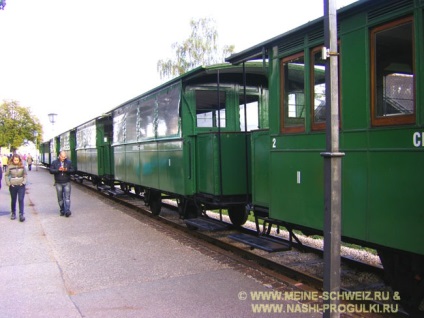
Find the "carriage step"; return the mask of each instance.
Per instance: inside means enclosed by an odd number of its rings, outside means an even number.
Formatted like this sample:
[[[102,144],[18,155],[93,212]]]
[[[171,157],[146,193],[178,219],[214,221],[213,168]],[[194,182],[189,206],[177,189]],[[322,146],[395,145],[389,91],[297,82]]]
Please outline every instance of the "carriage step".
[[[227,236],[230,238],[239,242],[241,242],[256,248],[270,252],[286,251],[291,249],[290,244],[279,240],[268,237],[258,237],[246,234],[241,233],[239,234],[234,234]]]
[[[199,230],[210,231],[214,231],[227,230],[229,227],[229,225],[219,221],[212,219],[211,219],[199,217],[198,218],[186,219],[184,221],[188,227]]]
[[[112,196],[116,196],[125,194],[125,192],[119,189],[115,188],[116,189],[110,189],[106,190],[107,193]]]
[[[110,186],[102,184],[103,185],[99,185],[97,186],[98,190],[102,191],[106,191],[111,189]]]

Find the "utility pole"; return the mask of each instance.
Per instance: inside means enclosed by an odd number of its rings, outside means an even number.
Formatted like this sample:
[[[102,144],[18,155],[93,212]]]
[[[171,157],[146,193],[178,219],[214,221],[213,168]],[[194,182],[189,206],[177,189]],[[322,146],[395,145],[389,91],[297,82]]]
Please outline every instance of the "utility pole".
[[[338,67],[337,30],[336,0],[324,0],[324,27],[325,47],[323,50],[323,56],[327,61],[325,73],[326,81],[326,152],[320,154],[324,157],[325,198],[324,225],[324,291],[330,295],[338,295],[340,291],[340,260],[341,238],[341,160],[344,154],[339,151],[339,114]],[[337,309],[339,302],[337,297],[327,297],[323,305],[323,316],[334,318],[341,317]]]

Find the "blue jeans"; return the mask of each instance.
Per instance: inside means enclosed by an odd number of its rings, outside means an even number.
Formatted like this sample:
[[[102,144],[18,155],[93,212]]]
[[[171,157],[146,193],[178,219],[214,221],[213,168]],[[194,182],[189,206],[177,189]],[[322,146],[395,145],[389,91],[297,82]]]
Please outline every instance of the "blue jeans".
[[[55,186],[56,187],[58,203],[60,208],[61,213],[65,213],[70,212],[70,202],[71,188],[71,184],[72,183],[69,182],[65,183],[56,183]]]
[[[23,215],[24,213],[24,203],[25,189],[25,185],[17,185],[13,186],[10,186],[9,189],[11,196],[11,212],[16,212],[16,202],[18,198],[19,208],[19,214]]]

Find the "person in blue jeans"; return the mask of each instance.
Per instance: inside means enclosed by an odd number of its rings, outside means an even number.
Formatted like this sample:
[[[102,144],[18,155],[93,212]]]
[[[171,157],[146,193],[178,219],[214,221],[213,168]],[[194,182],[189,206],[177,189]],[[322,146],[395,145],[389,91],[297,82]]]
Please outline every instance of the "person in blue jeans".
[[[64,216],[69,217],[71,214],[70,208],[71,202],[70,198],[71,196],[71,175],[74,171],[71,160],[67,159],[67,155],[65,151],[61,151],[59,155],[58,159],[54,160],[50,166],[50,173],[54,174],[55,184],[57,194],[57,198],[60,210],[60,216]]]
[[[16,219],[16,205],[17,199],[19,204],[19,221],[21,222],[25,221],[24,212],[24,207],[25,187],[27,180],[27,172],[21,158],[18,154],[13,154],[8,164],[7,169],[5,173],[5,180],[6,184],[9,188],[9,190],[11,197],[11,220]]]

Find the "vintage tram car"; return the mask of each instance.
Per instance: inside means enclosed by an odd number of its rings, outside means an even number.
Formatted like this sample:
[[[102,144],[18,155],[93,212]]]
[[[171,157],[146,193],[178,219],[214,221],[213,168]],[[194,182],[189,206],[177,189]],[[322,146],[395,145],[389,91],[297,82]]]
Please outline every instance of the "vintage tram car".
[[[415,0],[361,0],[339,10],[337,16],[339,67],[340,150],[345,153],[342,162],[342,239],[377,249],[388,278],[394,289],[402,292],[404,304],[417,309],[424,296],[424,237],[421,231],[424,219],[423,191],[424,169],[424,59],[423,48],[424,28],[424,2]],[[257,217],[266,218],[269,222],[299,229],[307,233],[322,233],[324,222],[324,160],[321,154],[326,148],[325,95],[331,93],[325,91],[324,73],[328,63],[321,58],[324,41],[324,19],[320,18],[231,56],[226,60],[234,64],[242,64],[247,61],[264,59],[268,64],[269,92],[269,130],[252,132],[252,168],[253,172],[252,209]]]
[[[231,220],[235,225],[241,225],[246,221],[248,213],[245,208],[250,199],[251,189],[250,150],[250,130],[268,125],[267,110],[267,80],[262,64],[254,63],[242,67],[226,64],[197,68],[154,89],[134,98],[112,110],[110,116],[113,122],[113,133],[112,148],[114,167],[114,179],[125,189],[132,188],[137,193],[143,193],[154,214],[159,214],[163,196],[177,199],[180,213],[186,217],[198,216],[206,209],[228,209]]]

